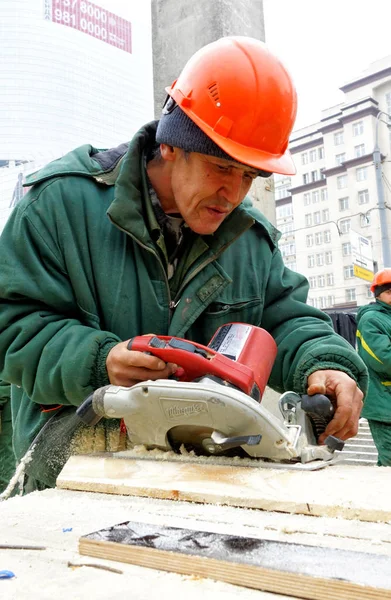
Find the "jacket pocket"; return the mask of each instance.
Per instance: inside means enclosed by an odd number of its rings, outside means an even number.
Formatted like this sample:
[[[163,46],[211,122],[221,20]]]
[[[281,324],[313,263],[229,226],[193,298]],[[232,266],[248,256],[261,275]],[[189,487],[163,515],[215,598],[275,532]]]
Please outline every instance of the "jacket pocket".
[[[201,318],[202,323],[201,327],[205,336],[210,339],[219,327],[227,323],[232,322],[248,323],[253,325],[260,326],[262,318],[263,308],[263,303],[261,299],[257,298],[248,301],[234,302],[215,302],[210,304],[208,308],[203,314]]]

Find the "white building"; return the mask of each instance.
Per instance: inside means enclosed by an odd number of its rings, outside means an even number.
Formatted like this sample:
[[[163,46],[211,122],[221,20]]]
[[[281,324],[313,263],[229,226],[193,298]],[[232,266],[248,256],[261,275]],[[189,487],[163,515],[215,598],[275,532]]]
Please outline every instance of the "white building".
[[[287,264],[306,275],[310,284],[309,303],[321,308],[366,304],[371,296],[369,282],[357,277],[353,273],[351,231],[369,239],[372,246],[372,254],[375,270],[384,268],[380,218],[386,218],[388,235],[391,241],[391,162],[390,132],[385,122],[391,114],[391,55],[373,64],[359,76],[340,87],[345,95],[345,102],[322,112],[320,122],[294,132],[290,141],[290,147],[297,169],[297,174],[290,179],[279,177],[276,181],[277,227],[285,233],[280,245]],[[377,136],[382,157],[382,179],[386,208],[380,210],[373,153]]]
[[[150,2],[103,0],[97,0],[93,3],[86,0],[1,0],[0,5],[0,79],[1,83],[0,106],[0,231],[9,213],[10,205],[18,198],[20,177],[82,144],[89,143],[98,148],[112,147],[130,139],[139,126],[153,119],[153,82]]]

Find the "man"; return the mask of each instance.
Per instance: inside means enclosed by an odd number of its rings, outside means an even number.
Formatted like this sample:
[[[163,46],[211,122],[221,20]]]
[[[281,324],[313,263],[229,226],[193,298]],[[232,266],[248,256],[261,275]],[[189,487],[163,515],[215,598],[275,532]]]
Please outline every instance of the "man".
[[[153,356],[127,350],[129,337],[150,333],[177,336],[207,344],[219,326],[230,321],[250,323],[267,329],[278,343],[278,354],[269,384],[276,389],[328,393],[338,408],[325,433],[345,439],[355,434],[368,377],[364,364],[346,341],[334,333],[327,316],[306,304],[308,285],[304,277],[285,268],[277,244],[279,233],[245,198],[255,177],[295,173],[287,147],[296,112],[296,95],[291,79],[282,64],[256,39],[229,36],[204,47],[189,60],[178,80],[167,90],[169,96],[159,123],[153,122],[140,129],[129,144],[106,152],[85,145],[30,177],[31,191],[19,202],[2,235],[0,249],[2,265],[0,271],[0,376],[12,383],[14,449],[19,460],[50,417],[60,411],[72,414],[91,391],[108,383],[129,386],[143,380],[169,377],[177,368]],[[29,465],[30,479],[26,490],[54,484],[34,458]]]
[[[369,387],[362,412],[362,416],[368,420],[373,439],[378,451],[378,466],[391,466],[391,268],[387,268],[376,273],[371,286],[371,290],[375,296],[375,302],[360,308],[357,314],[358,329],[357,334],[359,354],[367,366],[369,374]]]

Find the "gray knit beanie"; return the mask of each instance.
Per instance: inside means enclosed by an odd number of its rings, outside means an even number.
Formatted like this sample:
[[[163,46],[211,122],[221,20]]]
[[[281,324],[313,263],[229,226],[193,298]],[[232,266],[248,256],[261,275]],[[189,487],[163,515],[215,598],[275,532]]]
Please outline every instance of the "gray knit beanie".
[[[374,295],[376,299],[381,293],[390,289],[391,289],[391,283],[386,283],[382,285],[380,285],[375,287],[374,291]]]
[[[170,96],[164,105],[161,118],[158,124],[156,135],[156,142],[161,145],[161,143],[180,148],[187,152],[195,152],[212,156],[228,160],[234,160],[240,164],[239,161],[230,156],[224,151],[197,126],[180,108]],[[259,171],[259,175],[263,177],[269,177],[271,173],[264,171]]]
[[[163,109],[162,115],[157,128],[156,139],[157,143],[162,143],[180,148],[188,152],[196,152],[230,160],[234,160],[226,153],[205,134],[179,107],[174,101],[170,98]]]

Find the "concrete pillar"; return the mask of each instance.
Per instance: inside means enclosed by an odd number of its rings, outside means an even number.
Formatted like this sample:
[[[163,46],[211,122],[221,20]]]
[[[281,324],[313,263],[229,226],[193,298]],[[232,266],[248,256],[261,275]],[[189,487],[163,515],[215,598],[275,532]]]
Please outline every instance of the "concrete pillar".
[[[196,0],[152,0],[152,29],[153,51],[154,94],[155,117],[159,118],[164,100],[166,95],[164,89],[176,79],[188,59],[201,47],[224,36],[235,35],[245,35],[265,41],[263,0]],[[251,198],[259,204],[260,210],[275,224],[275,206],[272,180],[258,178],[251,191]]]

